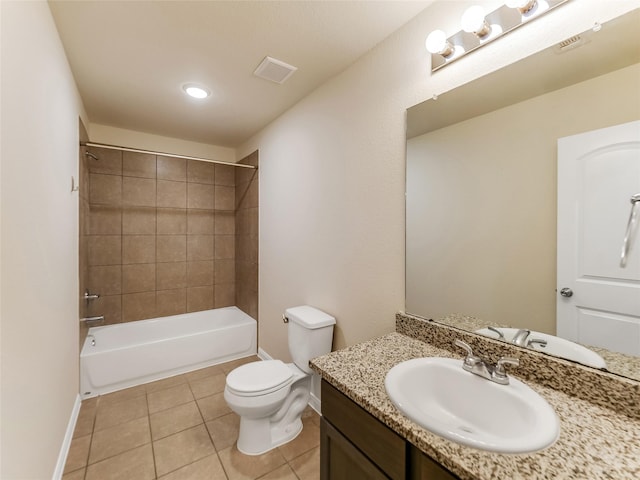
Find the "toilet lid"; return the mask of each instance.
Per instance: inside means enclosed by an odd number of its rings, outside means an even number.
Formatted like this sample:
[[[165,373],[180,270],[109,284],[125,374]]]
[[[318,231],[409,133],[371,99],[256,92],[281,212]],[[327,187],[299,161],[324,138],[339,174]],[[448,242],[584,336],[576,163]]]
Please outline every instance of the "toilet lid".
[[[284,387],[292,381],[293,373],[281,360],[271,360],[254,362],[240,366],[229,373],[226,379],[226,386],[235,393],[244,396],[266,394]]]

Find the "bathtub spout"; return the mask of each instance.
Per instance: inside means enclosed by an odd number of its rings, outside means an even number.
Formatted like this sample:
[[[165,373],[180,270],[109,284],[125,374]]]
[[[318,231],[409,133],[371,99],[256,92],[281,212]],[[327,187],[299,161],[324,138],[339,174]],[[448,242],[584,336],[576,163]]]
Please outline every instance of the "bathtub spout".
[[[94,317],[89,317],[81,318],[80,320],[81,322],[85,322],[89,327],[94,326],[94,325],[104,323],[104,316],[92,316]]]

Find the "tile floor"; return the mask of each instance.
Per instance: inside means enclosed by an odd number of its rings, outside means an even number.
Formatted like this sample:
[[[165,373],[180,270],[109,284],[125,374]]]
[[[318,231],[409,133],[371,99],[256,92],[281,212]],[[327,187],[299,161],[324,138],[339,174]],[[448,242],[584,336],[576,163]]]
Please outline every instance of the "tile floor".
[[[238,365],[258,358],[250,357],[93,398],[83,401],[64,471],[63,480],[153,480],[223,480],[230,479],[296,480],[319,479],[319,415],[308,407],[303,416],[304,431],[294,440],[261,456],[245,456],[235,448],[240,418],[228,408],[223,397],[226,374]]]

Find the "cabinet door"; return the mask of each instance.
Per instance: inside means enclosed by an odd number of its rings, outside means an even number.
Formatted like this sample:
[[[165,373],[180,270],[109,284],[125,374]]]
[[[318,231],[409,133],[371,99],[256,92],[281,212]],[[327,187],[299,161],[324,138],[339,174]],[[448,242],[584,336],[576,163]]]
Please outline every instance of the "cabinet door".
[[[411,480],[459,480],[459,478],[447,470],[413,445],[411,445],[409,453],[409,473],[406,477]]]
[[[389,479],[372,462],[345,437],[328,422],[323,417],[321,420],[321,455],[320,476],[321,480],[344,480],[367,479],[375,480],[382,479]]]

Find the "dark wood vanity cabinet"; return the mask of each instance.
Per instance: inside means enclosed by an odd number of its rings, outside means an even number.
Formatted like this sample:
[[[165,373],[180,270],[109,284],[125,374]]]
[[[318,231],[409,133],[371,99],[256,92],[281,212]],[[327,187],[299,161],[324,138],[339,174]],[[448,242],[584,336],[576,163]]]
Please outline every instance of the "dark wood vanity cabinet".
[[[322,480],[353,480],[366,479],[457,480],[458,478],[430,458],[329,384],[322,380],[321,459],[320,471]]]

